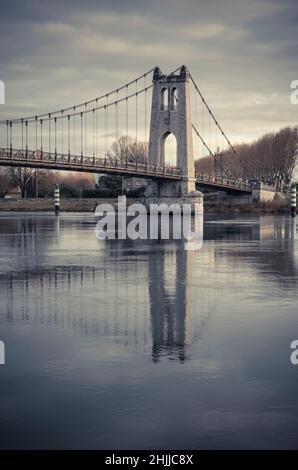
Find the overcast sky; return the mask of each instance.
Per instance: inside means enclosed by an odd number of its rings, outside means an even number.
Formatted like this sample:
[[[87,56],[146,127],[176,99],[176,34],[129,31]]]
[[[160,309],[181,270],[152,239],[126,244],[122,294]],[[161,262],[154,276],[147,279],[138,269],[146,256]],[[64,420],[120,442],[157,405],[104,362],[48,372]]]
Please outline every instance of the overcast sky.
[[[264,133],[298,123],[298,106],[290,103],[290,83],[298,77],[298,58],[297,37],[298,15],[297,0],[79,0],[23,1],[1,0],[0,7],[0,79],[6,84],[6,105],[0,105],[1,119],[53,110],[86,100],[117,87],[154,66],[158,64],[165,73],[184,63],[188,66],[222,125],[233,142],[250,141]]]

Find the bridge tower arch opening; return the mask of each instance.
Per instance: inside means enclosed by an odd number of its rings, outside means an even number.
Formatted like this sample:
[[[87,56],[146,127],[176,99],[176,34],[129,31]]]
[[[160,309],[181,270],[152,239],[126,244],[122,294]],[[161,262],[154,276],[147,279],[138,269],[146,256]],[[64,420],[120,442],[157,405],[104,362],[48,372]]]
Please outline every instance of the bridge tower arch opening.
[[[170,132],[166,132],[162,137],[161,135],[161,160],[165,166],[174,168],[178,166],[177,161],[177,142],[176,138],[174,134]]]
[[[147,181],[146,197],[154,197],[152,196],[179,198],[188,196],[202,198],[202,194],[195,189],[195,169],[193,149],[191,112],[190,95],[190,76],[187,67],[183,65],[178,72],[167,75],[162,73],[159,67],[154,68],[150,130],[148,156],[148,161],[150,165],[163,166],[169,164],[168,154],[171,153],[170,148],[175,146],[175,159],[172,153],[172,166],[180,167],[181,181]]]

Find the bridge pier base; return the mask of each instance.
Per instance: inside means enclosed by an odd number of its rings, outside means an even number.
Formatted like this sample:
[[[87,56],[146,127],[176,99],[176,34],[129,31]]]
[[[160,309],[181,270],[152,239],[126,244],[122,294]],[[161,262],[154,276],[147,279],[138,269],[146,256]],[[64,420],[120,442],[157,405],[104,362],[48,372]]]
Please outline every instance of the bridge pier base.
[[[164,211],[167,211],[166,207],[168,207],[173,204],[178,205],[183,213],[184,205],[189,205],[192,215],[196,211],[203,212],[203,194],[200,192],[195,190],[195,178],[183,178],[182,181],[148,181],[143,202],[149,212],[150,204],[156,204],[160,205],[164,204]],[[161,210],[162,213],[163,208]]]
[[[159,213],[168,213],[169,209],[171,210],[171,205],[179,205],[180,209],[181,209],[181,213],[185,212],[186,208],[185,206],[190,206],[190,210],[191,214],[197,213],[203,213],[203,196],[192,195],[191,194],[181,197],[162,197],[154,196],[144,197],[143,204],[145,205],[148,212],[150,211],[150,207],[152,204],[160,206]]]
[[[256,203],[263,202],[270,202],[274,200],[275,196],[277,193],[275,188],[271,186],[267,186],[262,183],[257,183],[252,190],[252,202],[258,202]]]

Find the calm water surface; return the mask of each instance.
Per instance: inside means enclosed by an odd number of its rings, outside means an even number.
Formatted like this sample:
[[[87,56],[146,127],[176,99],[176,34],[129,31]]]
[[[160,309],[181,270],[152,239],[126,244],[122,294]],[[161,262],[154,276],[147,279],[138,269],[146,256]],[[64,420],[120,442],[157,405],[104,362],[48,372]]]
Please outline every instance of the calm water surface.
[[[298,448],[298,366],[290,365],[290,342],[298,337],[297,286],[298,282],[298,235],[295,223],[286,217],[244,217],[238,218],[210,216],[205,220],[203,248],[197,252],[186,252],[180,242],[98,241],[94,235],[95,220],[92,214],[61,214],[59,218],[49,214],[2,214],[0,219],[0,338],[6,344],[6,366],[0,366],[0,447],[4,449],[66,449],[85,448],[108,449],[145,448],[149,449]]]

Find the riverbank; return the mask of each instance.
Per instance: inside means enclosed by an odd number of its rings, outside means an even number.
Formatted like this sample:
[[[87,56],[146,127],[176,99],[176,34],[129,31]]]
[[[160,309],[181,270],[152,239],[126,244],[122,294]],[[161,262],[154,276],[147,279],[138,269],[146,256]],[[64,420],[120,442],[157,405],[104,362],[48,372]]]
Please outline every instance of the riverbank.
[[[204,203],[204,213],[221,213],[242,214],[246,213],[255,214],[290,214],[290,207],[288,201],[283,201],[274,201],[257,203],[235,204],[230,204],[232,203],[222,201],[217,204]]]
[[[204,209],[205,213],[227,213],[239,214],[243,213],[266,214],[282,214],[289,213],[289,204],[286,199],[269,202],[257,203],[235,204],[228,201],[210,202],[204,201]],[[54,199],[39,198],[41,199],[0,199],[0,212],[9,211],[19,212],[36,211],[54,211]],[[68,198],[60,200],[60,210],[63,212],[93,212],[98,204],[107,203],[111,204],[117,208],[117,198],[108,199],[98,198],[84,198],[80,199]],[[138,201],[137,199],[127,198],[127,206]]]
[[[15,211],[19,212],[34,211],[54,211],[54,198],[44,198],[32,199],[27,199],[0,199],[0,211]],[[60,211],[65,212],[94,212],[98,204],[105,203],[112,204],[115,208],[117,205],[117,198],[84,198],[80,199],[76,198],[60,198]],[[127,203],[130,204],[137,200],[127,199]]]

